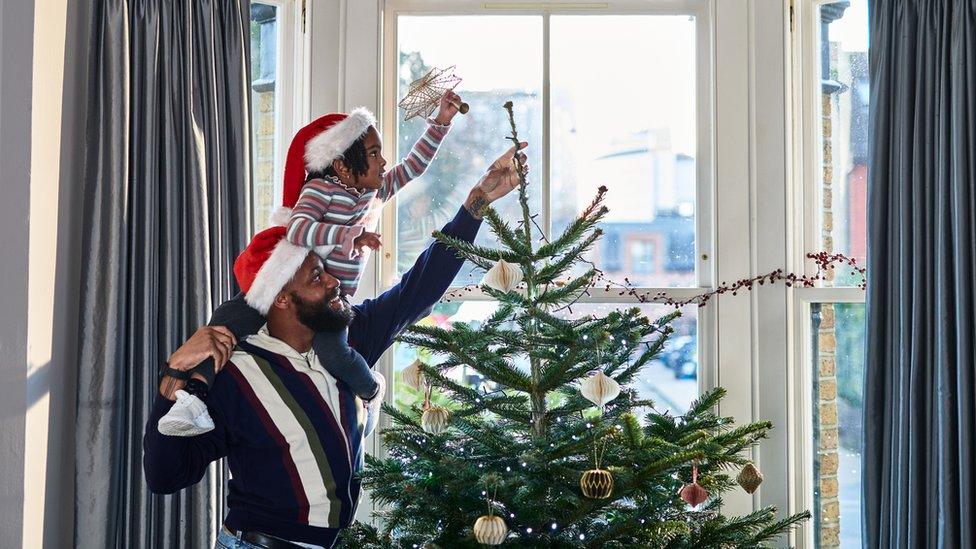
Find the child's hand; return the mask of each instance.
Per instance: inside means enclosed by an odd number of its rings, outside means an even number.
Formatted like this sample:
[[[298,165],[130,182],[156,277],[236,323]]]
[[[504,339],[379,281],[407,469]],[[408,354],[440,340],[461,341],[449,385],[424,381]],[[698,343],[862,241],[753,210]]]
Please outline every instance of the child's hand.
[[[449,89],[441,98],[439,103],[438,112],[434,122],[440,125],[448,125],[458,112],[459,105],[461,104],[461,99],[459,95]]]
[[[380,234],[366,231],[354,239],[353,245],[356,250],[361,250],[364,246],[377,251],[381,246]]]

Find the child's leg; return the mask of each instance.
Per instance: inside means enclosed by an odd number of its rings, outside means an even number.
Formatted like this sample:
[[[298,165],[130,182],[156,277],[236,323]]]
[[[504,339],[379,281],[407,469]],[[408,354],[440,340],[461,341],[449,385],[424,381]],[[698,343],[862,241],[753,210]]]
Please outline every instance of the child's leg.
[[[235,297],[225,302],[217,308],[208,324],[210,326],[223,326],[230,330],[236,339],[240,340],[247,336],[255,334],[267,321],[257,310],[250,307],[246,302],[242,293],[238,293]],[[194,371],[204,376],[207,380],[208,385],[212,384],[215,373],[215,364],[212,358],[208,358],[195,367]]]
[[[331,375],[347,384],[356,395],[365,400],[370,400],[377,394],[379,387],[368,365],[361,355],[349,346],[347,340],[347,329],[340,332],[317,332],[312,346],[322,365]]]

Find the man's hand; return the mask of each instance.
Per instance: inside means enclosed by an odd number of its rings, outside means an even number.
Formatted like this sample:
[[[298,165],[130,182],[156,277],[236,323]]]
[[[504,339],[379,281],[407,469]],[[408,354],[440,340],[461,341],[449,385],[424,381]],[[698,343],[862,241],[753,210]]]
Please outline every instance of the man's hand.
[[[354,248],[359,251],[365,246],[375,251],[381,247],[381,234],[365,231],[362,234],[354,239],[353,244]]]
[[[515,145],[493,162],[486,173],[470,193],[464,205],[467,210],[475,217],[480,219],[484,213],[484,209],[493,202],[506,195],[517,187],[520,181],[515,160],[518,149],[518,162],[528,174],[527,156],[521,151],[528,146],[528,142],[521,142],[517,150]]]
[[[212,357],[215,364],[215,372],[219,372],[230,357],[236,344],[236,339],[230,330],[221,326],[205,326],[200,328],[179,348],[171,355],[168,361],[168,366],[173,369],[183,371],[190,370],[206,359]],[[171,400],[175,399],[175,391],[183,388],[185,382],[164,375],[160,385],[160,391],[163,396]],[[200,374],[193,373],[193,377],[206,381]]]
[[[461,97],[451,90],[447,90],[440,100],[437,115],[434,120],[439,125],[449,125],[454,117],[458,112],[458,107],[461,102]]]

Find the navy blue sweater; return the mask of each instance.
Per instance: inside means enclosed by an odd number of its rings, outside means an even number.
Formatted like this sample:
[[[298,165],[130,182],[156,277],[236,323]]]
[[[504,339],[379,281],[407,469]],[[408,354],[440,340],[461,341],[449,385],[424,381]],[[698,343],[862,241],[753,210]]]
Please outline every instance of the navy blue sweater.
[[[211,387],[207,404],[217,428],[197,437],[170,437],[158,433],[157,423],[173,404],[158,394],[144,432],[144,470],[150,491],[170,494],[200,481],[211,462],[227,456],[232,478],[229,484],[227,525],[234,529],[259,531],[289,540],[316,544],[331,539],[336,529],[352,522],[359,496],[359,482],[353,477],[362,465],[362,404],[344,383],[327,374],[316,361],[311,362],[265,332],[241,342],[235,356]],[[354,307],[357,315],[349,330],[350,343],[372,366],[405,328],[427,315],[452,282],[464,262],[451,250],[437,242],[428,247],[396,286],[377,297]],[[462,208],[441,231],[472,243],[481,223]]]

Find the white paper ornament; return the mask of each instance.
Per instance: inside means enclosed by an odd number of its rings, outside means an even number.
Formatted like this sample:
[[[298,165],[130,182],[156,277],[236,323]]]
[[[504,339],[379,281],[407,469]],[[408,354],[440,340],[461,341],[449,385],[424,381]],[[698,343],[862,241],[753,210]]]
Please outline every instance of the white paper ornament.
[[[450,413],[446,408],[435,405],[426,406],[421,417],[421,425],[424,431],[434,435],[439,434],[447,427],[449,420]]]
[[[486,515],[478,518],[473,528],[476,540],[481,544],[490,545],[499,545],[503,543],[508,534],[508,529],[504,521],[501,517],[493,515]]]
[[[618,396],[620,392],[620,386],[615,380],[605,375],[601,370],[581,382],[581,392],[583,396],[601,408]]]
[[[519,266],[508,262],[504,260],[499,260],[485,275],[482,281],[482,284],[499,291],[507,293],[513,290],[523,279],[523,274]]]
[[[424,376],[421,369],[422,361],[416,360],[401,372],[401,380],[407,385],[416,390],[421,390],[424,384]]]

